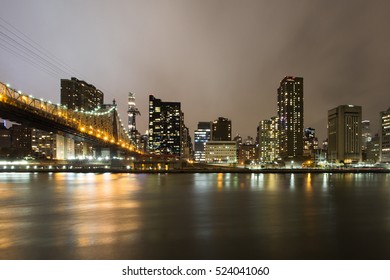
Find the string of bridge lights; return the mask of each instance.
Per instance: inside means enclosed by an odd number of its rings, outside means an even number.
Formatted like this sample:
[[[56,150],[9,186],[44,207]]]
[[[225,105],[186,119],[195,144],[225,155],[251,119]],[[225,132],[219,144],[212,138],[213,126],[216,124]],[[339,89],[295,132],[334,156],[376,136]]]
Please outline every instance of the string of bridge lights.
[[[45,103],[48,105],[60,108],[61,109],[68,110],[77,114],[89,115],[96,116],[103,116],[107,115],[111,113],[116,109],[116,105],[111,106],[108,110],[101,112],[102,108],[97,108],[92,111],[74,110],[68,109],[67,106],[59,104],[54,104],[50,101],[45,100],[41,98],[36,98],[31,95],[28,95],[19,90],[12,88],[10,84],[4,84],[0,82],[0,84],[1,84],[20,96],[25,97],[29,99],[33,102],[34,100]],[[121,120],[118,111],[117,113],[119,122],[124,134],[126,139],[124,140],[131,142],[131,139]],[[81,132],[88,134],[85,130],[85,129],[80,128]],[[120,143],[120,146],[125,147],[124,143]],[[119,142],[123,142],[121,139]],[[134,150],[132,149],[130,148],[130,150]]]

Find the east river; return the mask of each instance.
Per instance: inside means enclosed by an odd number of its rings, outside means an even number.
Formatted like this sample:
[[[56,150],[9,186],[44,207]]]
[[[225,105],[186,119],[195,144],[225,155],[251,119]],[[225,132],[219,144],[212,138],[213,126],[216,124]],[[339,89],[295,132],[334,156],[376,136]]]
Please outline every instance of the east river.
[[[390,174],[160,174],[142,174],[14,173],[0,173],[0,259],[337,259],[390,259]]]

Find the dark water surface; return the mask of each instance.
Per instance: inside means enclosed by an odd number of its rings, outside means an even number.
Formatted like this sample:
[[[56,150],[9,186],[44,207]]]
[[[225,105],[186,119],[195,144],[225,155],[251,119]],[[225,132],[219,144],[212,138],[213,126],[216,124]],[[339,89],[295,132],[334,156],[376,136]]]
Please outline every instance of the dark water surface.
[[[390,259],[390,174],[164,174],[77,174],[73,173],[45,174],[34,174],[0,173],[0,259],[7,259]]]

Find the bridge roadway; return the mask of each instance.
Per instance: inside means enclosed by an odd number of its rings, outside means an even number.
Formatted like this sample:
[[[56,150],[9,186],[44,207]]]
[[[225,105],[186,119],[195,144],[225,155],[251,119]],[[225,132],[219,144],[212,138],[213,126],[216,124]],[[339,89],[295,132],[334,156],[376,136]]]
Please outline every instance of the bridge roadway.
[[[8,120],[39,129],[60,134],[81,141],[87,141],[99,147],[113,148],[128,153],[126,154],[142,155],[143,153],[134,146],[118,115],[115,105],[106,105],[102,108],[93,111],[85,112],[68,109],[64,106],[40,99],[34,97],[15,90],[9,86],[0,82],[0,117]]]

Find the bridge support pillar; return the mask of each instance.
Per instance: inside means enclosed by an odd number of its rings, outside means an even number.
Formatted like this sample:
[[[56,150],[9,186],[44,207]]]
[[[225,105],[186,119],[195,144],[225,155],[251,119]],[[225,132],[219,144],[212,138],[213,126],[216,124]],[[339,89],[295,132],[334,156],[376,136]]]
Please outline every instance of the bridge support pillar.
[[[109,158],[111,159],[120,157],[120,152],[117,148],[113,147],[95,147],[94,150],[94,157],[97,158]]]
[[[98,158],[102,157],[102,147],[94,147],[93,150],[93,156],[94,158]]]

